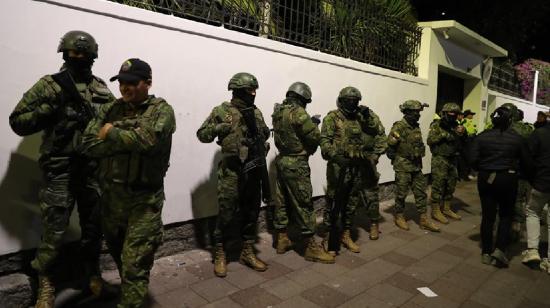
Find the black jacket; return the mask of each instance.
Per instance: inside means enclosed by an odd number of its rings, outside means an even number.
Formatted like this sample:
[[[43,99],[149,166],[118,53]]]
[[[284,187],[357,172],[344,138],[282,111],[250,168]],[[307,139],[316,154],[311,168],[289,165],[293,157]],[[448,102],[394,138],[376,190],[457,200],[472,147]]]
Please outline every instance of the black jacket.
[[[473,142],[470,152],[470,162],[473,168],[477,170],[490,171],[495,171],[514,170],[528,176],[530,174],[532,162],[529,153],[526,142],[522,137],[510,129],[503,131],[496,129],[491,129],[485,131],[477,136]]]
[[[550,125],[546,125],[541,127],[533,132],[528,141],[529,148],[534,162],[534,166],[533,175],[531,181],[532,186],[537,190],[546,193],[550,193]]]

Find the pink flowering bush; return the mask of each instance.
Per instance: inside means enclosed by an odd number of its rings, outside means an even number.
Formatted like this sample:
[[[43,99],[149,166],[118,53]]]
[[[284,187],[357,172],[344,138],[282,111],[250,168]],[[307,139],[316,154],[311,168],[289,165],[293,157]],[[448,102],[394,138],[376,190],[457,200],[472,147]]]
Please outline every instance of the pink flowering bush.
[[[517,77],[520,80],[521,92],[524,98],[528,100],[532,100],[534,85],[533,86],[534,81],[535,71],[539,70],[537,97],[537,103],[550,106],[550,63],[534,59],[529,59],[515,66]]]

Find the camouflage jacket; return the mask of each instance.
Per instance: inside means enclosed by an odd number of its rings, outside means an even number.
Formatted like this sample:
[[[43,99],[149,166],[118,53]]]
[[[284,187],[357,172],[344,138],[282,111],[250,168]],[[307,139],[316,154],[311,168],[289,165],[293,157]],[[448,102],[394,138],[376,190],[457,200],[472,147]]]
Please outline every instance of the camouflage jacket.
[[[248,129],[239,108],[244,107],[244,102],[234,98],[229,102],[225,102],[215,107],[208,117],[197,131],[197,136],[200,141],[206,143],[213,142],[217,136],[217,142],[221,147],[222,153],[231,156],[239,156],[239,151],[246,143],[246,139],[251,137],[248,133]],[[261,111],[253,106],[257,126],[260,137],[265,141],[269,138],[270,131],[263,118]],[[219,134],[216,130],[216,126],[223,123],[227,124],[232,128],[226,133]]]
[[[148,99],[136,106],[126,103],[119,99],[102,107],[98,116],[90,122],[83,135],[82,148],[84,153],[91,157],[100,158],[100,179],[105,183],[113,182],[125,184],[136,189],[157,189],[162,187],[164,177],[169,165],[172,137],[176,127],[175,116],[172,108],[164,99],[155,97],[151,95]],[[105,123],[110,123],[115,126],[108,131],[105,141],[97,138],[98,133]]]
[[[388,136],[388,155],[392,162],[393,167],[396,172],[416,172],[422,170],[422,159],[425,155],[425,146],[422,137],[422,133],[420,127],[411,125],[404,119],[401,120],[394,123]]]
[[[51,75],[46,75],[33,85],[23,96],[9,117],[10,124],[14,132],[21,136],[28,135],[43,131],[42,142],[40,149],[41,159],[43,163],[51,157],[61,158],[76,155],[81,134],[86,127],[91,118],[95,116],[102,105],[116,99],[109,90],[103,80],[94,76],[89,84],[79,83],[75,85],[87,106],[82,106],[82,102],[75,102],[53,79]],[[82,113],[86,110],[87,114]]]
[[[514,131],[524,138],[528,138],[533,132],[534,130],[534,126],[530,123],[525,122],[521,121],[515,121],[511,126]]]
[[[355,119],[347,119],[340,110],[332,110],[324,117],[322,125],[320,146],[323,158],[330,161],[337,155],[342,155],[345,157],[355,157],[357,153],[375,157],[376,162],[379,156],[386,152],[387,144],[384,128],[378,116],[370,109],[370,115],[366,120],[359,112]]]
[[[460,147],[465,134],[461,134],[457,133],[455,129],[447,129],[441,126],[441,120],[437,121],[434,121],[430,126],[427,142],[433,155],[437,155],[447,157],[454,157],[459,155]]]
[[[286,99],[282,104],[276,104],[272,116],[272,120],[274,131],[275,144],[281,154],[286,155],[311,155],[315,153],[319,144],[320,138],[320,132],[318,126],[314,124],[309,115],[303,107]]]

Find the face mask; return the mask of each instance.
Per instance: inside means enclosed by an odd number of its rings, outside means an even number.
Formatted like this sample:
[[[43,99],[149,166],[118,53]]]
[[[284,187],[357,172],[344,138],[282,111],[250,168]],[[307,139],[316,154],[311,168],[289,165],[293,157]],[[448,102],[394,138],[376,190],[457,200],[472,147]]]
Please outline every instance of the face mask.
[[[94,59],[84,58],[76,58],[72,57],[64,56],[65,60],[65,64],[67,68],[76,79],[86,79],[91,77],[92,73],[91,68],[94,62]]]
[[[448,125],[451,127],[457,126],[458,125],[457,120],[457,116],[455,113],[454,115],[447,113],[445,113],[442,118],[446,123]]]
[[[418,112],[411,111],[407,111],[404,116],[405,120],[411,125],[417,125],[420,118],[420,113]]]
[[[243,89],[238,89],[234,91],[234,95],[238,98],[242,100],[248,106],[250,106],[254,105],[255,99],[255,94],[250,94],[247,90]]]
[[[339,99],[338,102],[338,106],[346,116],[350,116],[356,114],[358,110],[359,101],[358,100],[348,99]]]

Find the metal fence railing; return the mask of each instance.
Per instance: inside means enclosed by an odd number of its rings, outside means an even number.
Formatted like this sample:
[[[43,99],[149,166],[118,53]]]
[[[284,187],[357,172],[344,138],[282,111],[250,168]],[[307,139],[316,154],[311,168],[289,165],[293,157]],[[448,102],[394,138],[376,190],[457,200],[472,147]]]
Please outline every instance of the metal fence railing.
[[[415,62],[419,52],[421,31],[414,22],[407,22],[401,17],[390,13],[376,1],[368,0],[110,0],[112,1],[219,26],[234,30],[344,57],[413,75],[417,73]]]
[[[491,77],[488,85],[490,89],[509,95],[520,98],[524,98],[521,92],[521,86],[515,70],[511,65],[495,65],[492,69]]]

